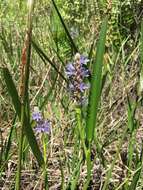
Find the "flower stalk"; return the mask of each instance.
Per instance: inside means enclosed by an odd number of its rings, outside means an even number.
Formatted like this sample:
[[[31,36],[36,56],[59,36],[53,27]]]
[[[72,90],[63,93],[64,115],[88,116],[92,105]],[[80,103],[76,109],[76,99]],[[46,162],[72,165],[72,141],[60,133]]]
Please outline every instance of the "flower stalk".
[[[50,122],[49,120],[45,120],[43,117],[41,112],[40,112],[38,107],[36,107],[35,106],[34,111],[32,115],[32,118],[36,123],[35,131],[42,134],[42,140],[43,150],[44,162],[43,166],[42,170],[43,169],[44,185],[44,189],[47,190],[49,189],[48,185],[48,181],[47,166],[47,135],[51,134],[50,133]]]
[[[85,156],[87,167],[88,178],[88,182],[90,181],[91,171],[91,166],[90,153],[86,146],[85,141],[85,130],[82,125],[82,115],[81,111],[82,105],[84,105],[86,97],[83,95],[85,95],[85,91],[90,87],[89,83],[87,81],[88,76],[89,78],[90,73],[88,69],[87,68],[87,64],[89,61],[85,56],[81,55],[78,53],[77,52],[74,58],[74,62],[73,63],[69,63],[66,67],[65,73],[66,73],[68,80],[68,88],[70,92],[71,96],[75,103],[75,111],[77,122],[78,131],[80,140],[81,142],[81,146],[83,150],[83,156],[82,160]]]

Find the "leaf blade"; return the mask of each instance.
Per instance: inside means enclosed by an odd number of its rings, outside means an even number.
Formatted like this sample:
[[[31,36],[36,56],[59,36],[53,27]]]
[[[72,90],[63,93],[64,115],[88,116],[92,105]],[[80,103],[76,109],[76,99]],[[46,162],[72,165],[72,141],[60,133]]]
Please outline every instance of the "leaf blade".
[[[86,135],[87,141],[90,143],[92,141],[95,127],[96,123],[97,114],[99,101],[100,101],[101,92],[102,78],[102,71],[103,59],[105,48],[106,35],[107,27],[107,21],[108,23],[107,17],[102,24],[100,35],[97,47],[96,61],[93,67],[93,72],[91,80],[91,87],[89,97],[89,102],[87,118],[86,123]]]
[[[11,96],[13,105],[14,105],[15,110],[20,120],[21,116],[21,104],[19,96],[12,78],[10,73],[8,69],[6,68],[1,69],[3,70],[4,79],[10,96]],[[42,166],[44,164],[44,160],[42,156],[42,154],[40,150],[37,142],[33,131],[29,122],[28,121],[27,116],[26,118],[26,114],[25,112],[24,128],[25,134],[26,136],[33,153],[36,158],[39,165]]]

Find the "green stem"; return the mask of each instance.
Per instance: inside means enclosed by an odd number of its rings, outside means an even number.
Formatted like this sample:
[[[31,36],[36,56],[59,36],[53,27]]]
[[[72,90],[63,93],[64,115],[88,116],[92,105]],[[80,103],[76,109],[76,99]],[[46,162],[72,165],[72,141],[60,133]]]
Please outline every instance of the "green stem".
[[[43,168],[44,176],[44,189],[47,190],[49,189],[48,184],[48,177],[46,164],[47,162],[47,148],[45,139],[45,135],[43,134],[42,134],[43,148],[44,162]]]
[[[21,108],[21,128],[20,133],[19,146],[18,161],[17,171],[16,180],[15,188],[16,190],[20,190],[20,184],[21,172],[21,168],[22,154],[22,150],[23,140],[24,126],[24,106],[22,103]]]
[[[77,107],[75,110],[77,119],[77,123],[79,132],[80,139],[82,143],[83,149],[86,156],[87,149],[85,143],[84,129],[83,127],[82,129],[81,115],[81,109]]]
[[[91,154],[91,150],[90,145],[89,147],[86,154],[87,170],[87,179],[83,187],[83,190],[87,190],[89,186],[89,184],[91,180],[91,175],[92,167]]]
[[[85,158],[86,156],[87,171],[87,180],[83,188],[85,190],[87,189],[91,179],[92,162],[91,159],[91,148],[89,143],[88,150],[85,144],[85,132],[83,126],[82,128],[81,115],[81,110],[78,106],[75,110],[76,112],[77,121],[79,133],[80,139],[83,147]]]

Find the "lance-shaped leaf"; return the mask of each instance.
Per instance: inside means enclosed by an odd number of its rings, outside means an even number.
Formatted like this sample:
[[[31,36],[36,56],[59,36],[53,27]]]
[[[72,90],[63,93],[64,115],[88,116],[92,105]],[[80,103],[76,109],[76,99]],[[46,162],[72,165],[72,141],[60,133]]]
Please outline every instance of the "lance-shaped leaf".
[[[17,114],[20,120],[21,116],[21,105],[20,98],[19,98],[17,90],[10,74],[9,70],[6,68],[1,69],[3,70],[4,79],[10,96],[11,96],[13,105]],[[43,159],[42,154],[37,143],[36,139],[30,124],[27,118],[25,113],[24,127],[25,126],[24,128],[25,134],[28,140],[28,141],[33,153],[37,160],[40,166],[42,166],[44,164],[44,160]]]
[[[96,60],[93,65],[93,71],[91,81],[91,87],[89,97],[89,101],[87,118],[86,125],[86,138],[89,143],[92,141],[94,134],[94,130],[96,125],[96,121],[98,108],[99,103],[101,94],[102,78],[102,68],[104,55],[105,47],[106,36],[107,26],[107,17],[103,22],[101,28],[101,30],[98,43],[97,46]]]
[[[21,113],[21,107],[20,98],[19,98],[17,90],[10,74],[9,70],[6,68],[1,69],[3,70],[4,79],[8,90],[10,97],[11,95],[13,105],[18,116],[20,119]]]

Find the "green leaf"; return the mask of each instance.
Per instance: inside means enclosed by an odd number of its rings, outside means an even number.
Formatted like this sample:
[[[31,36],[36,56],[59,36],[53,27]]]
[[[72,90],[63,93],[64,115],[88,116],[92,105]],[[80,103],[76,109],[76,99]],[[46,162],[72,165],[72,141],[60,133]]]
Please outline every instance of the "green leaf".
[[[133,101],[132,105],[128,95],[127,96],[128,110],[127,108],[128,112],[127,111],[128,115],[128,127],[131,133],[133,132],[136,126],[135,119],[135,115],[137,104],[138,103],[134,102]]]
[[[9,93],[12,99],[12,102],[16,112],[19,118],[20,118],[21,114],[21,105],[17,90],[15,86],[9,71],[7,68],[3,68],[3,73],[5,82]]]
[[[45,63],[45,60],[49,62],[49,63],[54,69],[61,77],[61,78],[67,82],[67,80],[64,76],[58,69],[54,64],[44,52],[34,41],[35,40],[32,40],[32,44],[34,48],[44,63]]]
[[[37,161],[41,167],[44,163],[44,161],[42,155],[42,154],[37,143],[35,136],[28,119],[25,114],[24,126],[24,131],[28,141],[33,153],[37,160]],[[10,96],[11,96],[14,107],[17,114],[19,118],[20,121],[21,115],[21,105],[19,96],[14,83],[10,74],[9,70],[6,68],[1,69],[3,70],[4,79]]]
[[[102,24],[100,35],[97,47],[96,60],[94,65],[93,66],[93,71],[91,81],[91,87],[89,97],[89,102],[87,118],[86,125],[86,137],[88,142],[90,143],[92,140],[94,136],[94,130],[95,130],[97,114],[99,102],[100,101],[102,82],[102,71],[103,59],[105,48],[106,35],[107,27],[107,17]]]

